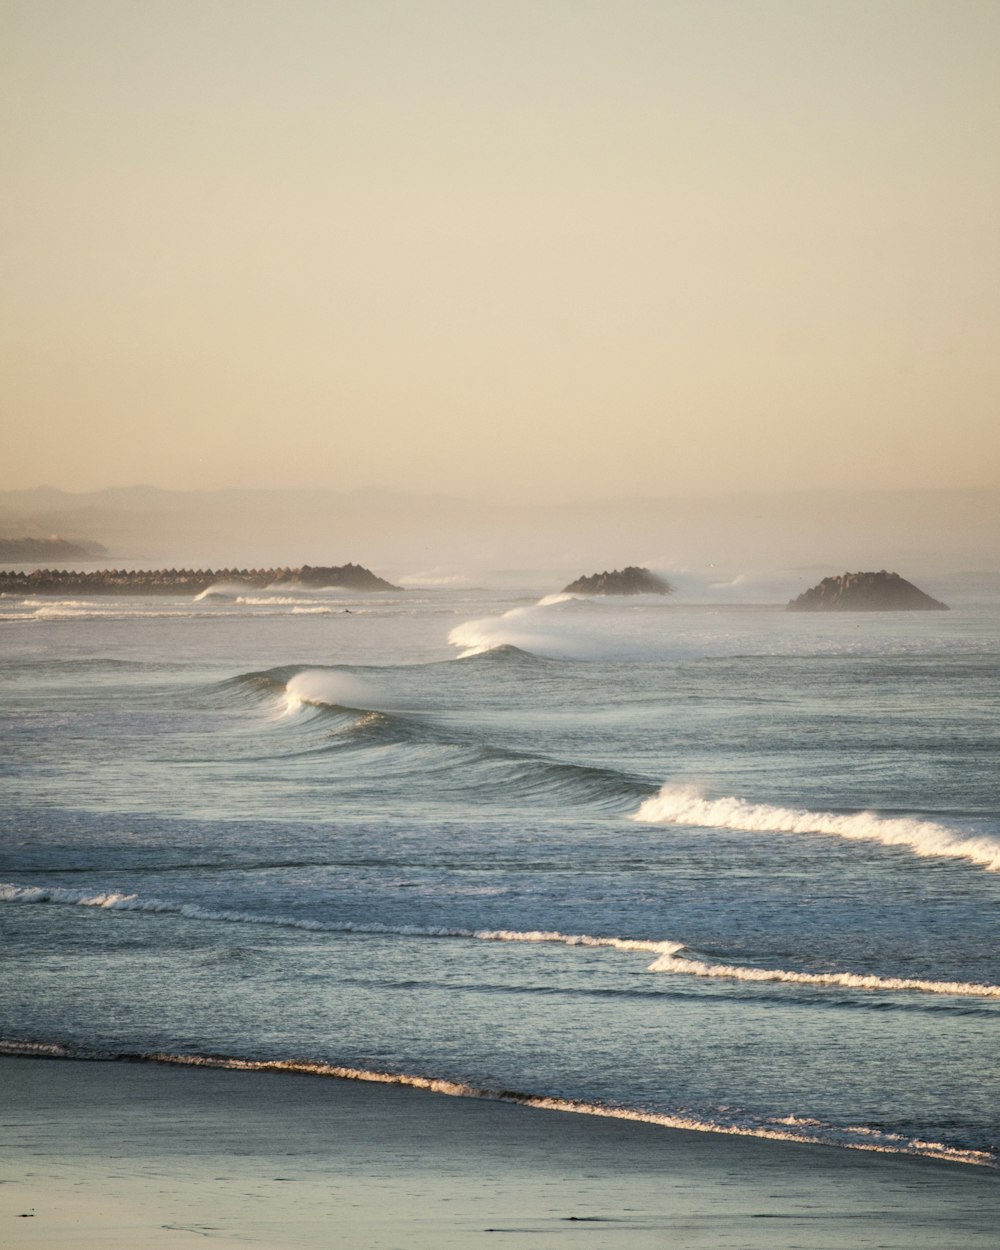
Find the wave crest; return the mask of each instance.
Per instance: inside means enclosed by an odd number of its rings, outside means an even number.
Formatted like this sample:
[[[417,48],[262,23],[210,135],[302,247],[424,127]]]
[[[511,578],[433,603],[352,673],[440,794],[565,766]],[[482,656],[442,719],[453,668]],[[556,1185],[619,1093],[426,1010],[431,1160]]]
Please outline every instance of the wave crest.
[[[849,814],[818,812],[753,803],[731,796],[713,800],[705,799],[697,787],[672,785],[667,783],[657,795],[646,800],[631,818],[641,823],[670,824],[766,833],[819,834],[905,847],[920,857],[944,857],[966,859],[993,872],[1000,871],[1000,842],[988,836],[973,837],[940,824],[915,818],[896,818],[882,817],[871,811]]]

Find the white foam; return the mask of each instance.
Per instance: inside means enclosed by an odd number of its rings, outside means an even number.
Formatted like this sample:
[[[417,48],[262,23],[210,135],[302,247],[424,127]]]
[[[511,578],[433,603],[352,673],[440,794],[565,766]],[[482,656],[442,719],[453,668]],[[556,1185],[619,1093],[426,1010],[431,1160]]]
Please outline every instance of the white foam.
[[[91,600],[40,598],[25,598],[22,602],[23,607],[48,609],[49,608],[93,608],[95,604]]]
[[[260,595],[254,596],[240,595],[236,600],[236,604],[250,606],[300,606],[304,603],[315,602],[315,600],[305,600],[301,597],[296,597],[285,595]]]
[[[361,710],[377,710],[374,706],[378,701],[377,692],[370,684],[351,674],[335,670],[303,670],[286,682],[284,715],[290,714],[305,706],[349,707]]]
[[[650,954],[656,956],[646,971],[743,981],[782,982],[888,992],[916,992],[1000,999],[1000,985],[887,977],[853,972],[810,973],[710,963],[681,956],[686,944],[675,940],[657,940],[571,934],[548,930],[465,929],[461,928],[323,922],[309,919],[217,909],[115,891],[93,893],[80,889],[28,886],[0,883],[0,902],[20,904],[55,903],[99,908],[106,910],[171,914],[197,920],[265,925],[301,929],[315,932],[348,933],[425,938],[447,938],[494,942],[552,944]]]
[[[541,607],[553,606],[581,598],[573,593],[559,592],[542,597],[536,606]]]
[[[1000,999],[1000,986],[972,983],[911,978],[882,977],[872,974],[847,972],[811,973],[712,963],[680,956],[667,951],[649,966],[648,971],[658,973],[671,973],[749,982],[780,982],[814,986],[892,992],[915,992],[959,996],[972,996]]]
[[[317,1061],[208,1056],[159,1052],[122,1056],[112,1052],[76,1049],[63,1045],[0,1039],[0,1054],[112,1060],[125,1057],[154,1063],[236,1071],[301,1074],[342,1080],[410,1088],[446,1096],[510,1103],[530,1108],[648,1124],[665,1128],[803,1144],[825,1145],[869,1152],[914,1155],[943,1161],[995,1168],[998,1162],[993,1152],[962,1148],[866,1126],[842,1126],[825,1124],[815,1118],[792,1115],[769,1117],[709,1117],[667,1111],[655,1112],[591,1102],[478,1086],[462,1081],[418,1074],[374,1070]]]
[[[736,797],[706,800],[697,787],[667,783],[655,797],[645,800],[631,819],[644,823],[680,825],[754,832],[796,834],[819,834],[905,847],[919,857],[946,857],[966,859],[991,871],[1000,871],[1000,840],[986,835],[971,837],[962,831],[918,818],[886,818],[869,811],[845,815],[749,803]]]
[[[197,602],[215,598],[224,599],[235,599],[246,591],[246,583],[236,582],[231,583],[219,582],[211,585],[195,596],[192,601]]]
[[[417,589],[454,588],[465,588],[472,584],[470,578],[464,574],[450,573],[440,570],[429,570],[406,575],[397,579],[401,586]]]

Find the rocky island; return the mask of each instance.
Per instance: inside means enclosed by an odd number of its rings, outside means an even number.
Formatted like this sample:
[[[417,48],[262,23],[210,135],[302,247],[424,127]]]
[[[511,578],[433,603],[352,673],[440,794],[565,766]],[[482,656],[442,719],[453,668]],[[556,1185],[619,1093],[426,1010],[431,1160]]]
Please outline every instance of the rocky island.
[[[217,586],[240,589],[295,588],[340,588],[363,592],[396,591],[400,589],[361,566],[351,563],[341,566],[302,566],[298,568],[236,569],[101,570],[89,572],[43,569],[30,572],[0,572],[0,593],[19,595],[199,595]]]
[[[667,595],[673,593],[674,587],[666,580],[641,567],[629,566],[622,570],[606,571],[588,576],[583,576],[566,586],[561,593],[599,595],[626,595],[649,594]]]
[[[936,600],[896,573],[883,570],[876,572],[846,573],[825,578],[817,585],[788,603],[786,611],[877,611],[948,610],[948,605]]]

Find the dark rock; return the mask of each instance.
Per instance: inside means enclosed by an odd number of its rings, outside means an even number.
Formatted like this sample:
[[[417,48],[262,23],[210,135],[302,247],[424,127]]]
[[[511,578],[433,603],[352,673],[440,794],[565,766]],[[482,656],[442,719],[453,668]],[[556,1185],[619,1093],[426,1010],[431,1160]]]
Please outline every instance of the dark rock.
[[[607,571],[579,578],[564,588],[563,593],[602,595],[634,595],[643,593],[665,595],[673,593],[674,587],[666,580],[652,573],[648,569],[631,566],[621,570]]]
[[[362,566],[350,563],[343,566],[304,566],[297,570],[283,570],[272,579],[277,583],[295,583],[311,587],[346,588],[362,591],[391,591],[400,589],[376,575]]]
[[[817,585],[788,603],[787,611],[877,611],[948,610],[948,605],[934,599],[897,574],[884,571],[877,572],[859,572],[827,577]]]

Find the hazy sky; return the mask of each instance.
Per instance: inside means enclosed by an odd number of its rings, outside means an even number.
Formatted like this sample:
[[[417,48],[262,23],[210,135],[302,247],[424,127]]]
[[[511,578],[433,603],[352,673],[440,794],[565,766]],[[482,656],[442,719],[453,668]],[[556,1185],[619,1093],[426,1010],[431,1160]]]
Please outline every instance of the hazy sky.
[[[369,485],[515,499],[820,487],[1000,486],[1000,8],[997,0],[203,0],[0,0],[6,202],[1,214],[4,428],[0,489],[49,484],[75,491],[140,481],[173,488]]]

